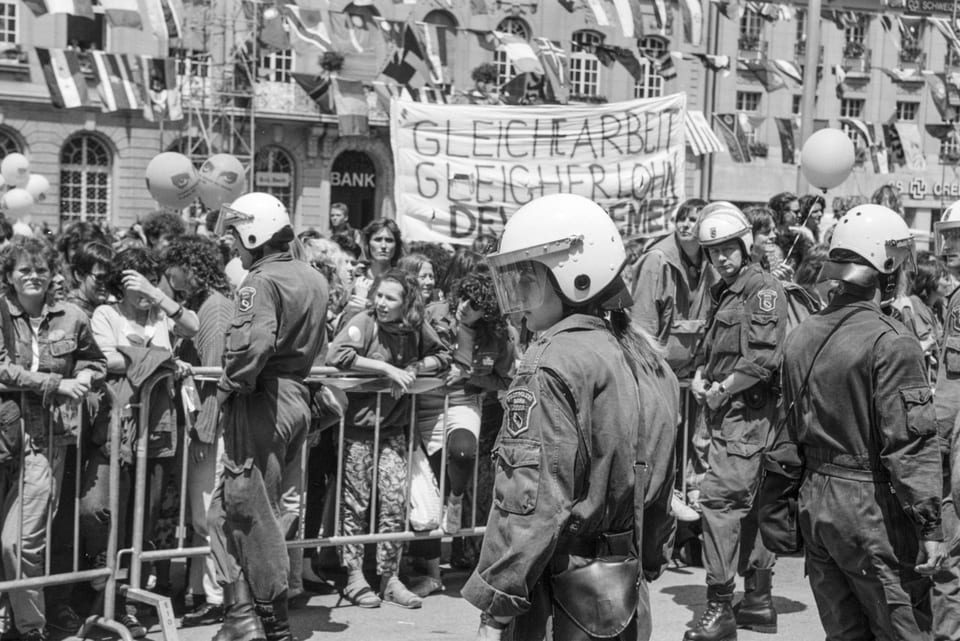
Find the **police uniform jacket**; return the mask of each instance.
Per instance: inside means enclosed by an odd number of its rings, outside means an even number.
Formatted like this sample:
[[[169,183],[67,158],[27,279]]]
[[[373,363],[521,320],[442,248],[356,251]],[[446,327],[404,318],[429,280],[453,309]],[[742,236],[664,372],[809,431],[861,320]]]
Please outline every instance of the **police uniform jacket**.
[[[843,474],[850,470],[871,472],[877,482],[887,482],[922,539],[942,540],[940,509],[942,483],[941,464],[931,393],[927,380],[923,355],[918,341],[902,324],[883,315],[878,304],[840,295],[823,311],[808,318],[791,333],[785,344],[782,378],[785,407],[794,402],[816,351],[839,321],[844,321],[813,364],[806,392],[799,400],[788,424],[790,440],[798,445],[807,470]],[[862,310],[843,320],[854,309]]]
[[[942,344],[935,388],[935,414],[938,431],[945,453],[949,449],[955,421],[960,411],[960,288],[957,288],[948,299],[942,331]]]
[[[569,553],[571,543],[596,541],[601,534],[632,530],[634,522],[635,440],[642,418],[637,384],[622,350],[601,319],[585,315],[570,315],[546,331],[528,349],[504,398],[505,417],[494,451],[497,464],[493,502],[478,567],[460,592],[473,606],[497,616],[517,616],[530,610],[532,591],[555,554]]]
[[[674,233],[654,243],[637,261],[632,280],[634,304],[630,312],[635,323],[656,337],[668,350],[667,358],[672,368],[682,376],[688,373],[694,360],[697,344],[704,334],[712,306],[711,289],[720,279],[715,269],[703,254],[699,275],[696,267],[688,260],[680,247]]]
[[[778,280],[754,262],[744,267],[735,282],[728,286],[722,281],[715,285],[712,292],[716,306],[712,324],[708,330],[699,362],[704,366],[704,377],[710,381],[721,381],[734,372],[753,377],[766,384],[775,383],[782,355],[781,348],[786,329],[786,300],[782,285]]]

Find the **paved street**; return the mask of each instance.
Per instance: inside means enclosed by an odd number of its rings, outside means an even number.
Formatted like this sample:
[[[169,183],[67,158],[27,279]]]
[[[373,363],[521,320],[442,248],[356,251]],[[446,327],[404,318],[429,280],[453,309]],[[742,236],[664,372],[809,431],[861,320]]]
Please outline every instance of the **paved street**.
[[[427,598],[421,610],[406,610],[385,605],[375,610],[364,610],[340,602],[337,594],[313,595],[306,608],[292,612],[294,635],[300,641],[314,640],[411,641],[472,639],[478,622],[478,613],[459,596],[459,589],[466,577],[464,573],[446,572],[447,591]],[[803,560],[790,558],[780,560],[776,568],[775,587],[776,604],[780,613],[780,629],[776,636],[740,631],[739,641],[809,641],[823,637],[809,585],[803,576]],[[670,568],[663,577],[651,586],[654,641],[680,641],[687,626],[702,609],[705,601],[704,572],[699,568]],[[210,641],[217,629],[212,627],[179,630],[180,641]],[[150,637],[153,641],[163,641],[158,626],[153,625]]]

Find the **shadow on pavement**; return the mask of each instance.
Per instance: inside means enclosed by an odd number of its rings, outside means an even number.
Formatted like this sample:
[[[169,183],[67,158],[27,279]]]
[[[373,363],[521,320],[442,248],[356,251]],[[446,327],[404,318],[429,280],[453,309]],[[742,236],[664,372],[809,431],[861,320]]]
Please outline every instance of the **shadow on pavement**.
[[[662,594],[670,596],[674,602],[685,607],[692,612],[692,616],[688,624],[693,624],[706,605],[706,588],[702,585],[684,585],[680,586],[666,586],[658,590]],[[779,615],[791,614],[804,611],[809,607],[805,604],[796,600],[776,595],[776,587],[774,587],[774,605]],[[742,598],[742,592],[738,592],[735,598],[735,602]]]
[[[290,613],[291,631],[295,639],[306,639],[311,638],[314,632],[343,632],[349,627],[346,623],[330,621],[332,608],[318,605],[309,605]]]

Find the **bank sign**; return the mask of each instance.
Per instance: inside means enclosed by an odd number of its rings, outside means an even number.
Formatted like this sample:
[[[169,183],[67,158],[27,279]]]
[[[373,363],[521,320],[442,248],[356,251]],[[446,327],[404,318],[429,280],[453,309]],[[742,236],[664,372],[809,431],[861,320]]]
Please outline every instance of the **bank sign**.
[[[391,108],[391,134],[394,157],[396,215],[405,239],[469,245],[479,234],[499,234],[511,214],[530,201],[546,194],[573,193],[592,199],[607,210],[623,234],[628,237],[662,230],[676,206],[684,199],[685,142],[684,137],[685,94],[597,105],[496,106],[492,105],[436,105],[395,100]]]

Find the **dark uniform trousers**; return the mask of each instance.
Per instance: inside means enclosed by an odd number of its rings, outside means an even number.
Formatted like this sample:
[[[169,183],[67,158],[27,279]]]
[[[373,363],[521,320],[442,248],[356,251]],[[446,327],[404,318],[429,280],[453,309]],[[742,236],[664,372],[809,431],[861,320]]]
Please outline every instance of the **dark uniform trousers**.
[[[943,498],[941,509],[942,526],[949,554],[939,572],[933,576],[933,584],[931,596],[934,637],[934,641],[957,641],[960,637],[960,558],[953,552],[960,543],[960,523],[952,497],[949,476],[945,476]],[[949,471],[949,466],[945,460],[944,470]]]
[[[770,425],[776,411],[776,398],[759,385],[733,397],[729,403],[707,416],[712,438],[707,453],[709,468],[701,484],[701,501],[704,536],[704,560],[707,572],[707,585],[719,587],[732,586],[737,573],[743,575],[753,570],[773,568],[776,556],[764,547],[760,539],[756,497],[760,482],[762,452],[770,436]]]
[[[799,522],[805,545],[807,571],[828,641],[907,640],[931,639],[930,579],[917,574],[912,567],[920,549],[914,525],[899,505],[887,482],[875,482],[872,472],[831,466],[808,472],[799,496]],[[808,468],[818,468],[808,460]]]

